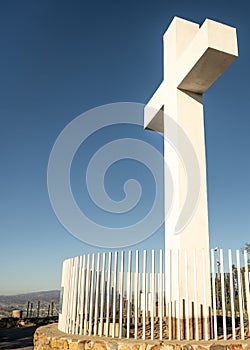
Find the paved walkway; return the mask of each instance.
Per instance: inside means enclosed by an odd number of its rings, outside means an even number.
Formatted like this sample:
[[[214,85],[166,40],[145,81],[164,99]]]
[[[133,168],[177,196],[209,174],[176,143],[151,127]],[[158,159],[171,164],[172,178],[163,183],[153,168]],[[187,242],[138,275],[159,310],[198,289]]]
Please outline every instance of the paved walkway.
[[[33,344],[33,336],[36,329],[35,325],[30,327],[16,328],[4,329],[0,329],[0,349],[7,350],[11,349],[14,350],[20,349],[25,350],[32,350],[34,349]]]

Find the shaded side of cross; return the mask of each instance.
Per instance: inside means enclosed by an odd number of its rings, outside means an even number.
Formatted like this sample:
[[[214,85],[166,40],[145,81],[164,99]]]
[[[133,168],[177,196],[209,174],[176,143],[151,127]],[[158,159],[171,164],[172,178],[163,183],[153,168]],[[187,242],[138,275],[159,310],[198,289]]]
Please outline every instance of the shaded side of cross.
[[[154,94],[145,107],[144,120],[144,124],[145,128],[161,132],[164,132],[164,127],[163,114],[159,112],[165,104],[167,90],[178,89],[187,91],[202,95],[222,74],[232,63],[238,56],[238,50],[236,32],[235,28],[207,19],[205,21],[201,27],[196,23],[185,20],[181,18],[175,17],[163,37],[164,43],[164,79]]]

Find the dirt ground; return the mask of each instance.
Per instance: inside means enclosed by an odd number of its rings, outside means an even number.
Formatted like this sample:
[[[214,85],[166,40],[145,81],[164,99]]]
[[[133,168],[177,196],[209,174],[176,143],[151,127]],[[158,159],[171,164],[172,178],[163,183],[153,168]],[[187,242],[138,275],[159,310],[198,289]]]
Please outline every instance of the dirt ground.
[[[0,349],[6,350],[10,349],[15,350],[19,349],[26,350],[33,350],[33,336],[35,331],[37,327],[35,326],[31,326],[29,327],[14,328],[4,329],[0,329]]]

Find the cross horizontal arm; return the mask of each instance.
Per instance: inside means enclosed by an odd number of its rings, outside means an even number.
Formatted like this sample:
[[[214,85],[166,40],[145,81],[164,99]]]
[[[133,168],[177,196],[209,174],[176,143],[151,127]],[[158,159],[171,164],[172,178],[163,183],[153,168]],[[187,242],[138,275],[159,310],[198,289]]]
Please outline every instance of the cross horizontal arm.
[[[232,27],[207,19],[203,24],[187,48],[183,53],[177,63],[176,72],[176,84],[178,88],[196,93],[203,94],[213,83],[231,64],[238,56],[236,29]]]

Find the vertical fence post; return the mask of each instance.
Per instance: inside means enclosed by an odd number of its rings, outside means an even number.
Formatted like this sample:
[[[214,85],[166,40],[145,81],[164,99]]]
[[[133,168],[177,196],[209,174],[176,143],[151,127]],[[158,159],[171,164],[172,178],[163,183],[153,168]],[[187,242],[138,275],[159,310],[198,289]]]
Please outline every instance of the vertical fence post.
[[[92,254],[92,259],[91,272],[90,270],[91,275],[90,295],[90,301],[89,316],[89,320],[88,333],[89,337],[92,333],[92,325],[93,315],[94,297],[95,279],[95,254]]]
[[[249,279],[248,262],[248,254],[247,250],[244,250],[244,256],[245,274],[245,288],[246,302],[247,306],[248,324],[248,329],[247,333],[249,336],[250,332],[250,296],[249,283]]]
[[[73,279],[72,281],[73,269],[73,259],[70,259],[69,263],[68,274],[68,281],[69,279],[68,288],[68,300],[67,317],[67,332],[69,332],[70,328],[70,321],[71,323],[70,316],[71,309],[72,295],[72,287]]]
[[[127,280],[127,288],[126,292],[127,296],[127,338],[129,338],[130,332],[130,319],[131,301],[131,273],[132,255],[132,251],[129,251],[128,254],[128,263]]]
[[[86,277],[85,298],[85,304],[84,321],[84,335],[88,334],[87,333],[88,320],[89,308],[89,290],[90,268],[90,254],[87,255],[87,260]]]
[[[80,256],[79,259],[79,268],[78,275],[79,275],[78,279],[77,296],[77,302],[76,319],[76,334],[79,334],[79,324],[80,304],[81,292],[82,274],[82,256]]]
[[[28,301],[27,306],[26,316],[28,319],[29,315],[30,303],[30,302],[31,301]]]
[[[52,300],[51,307],[51,315],[53,318],[54,312],[54,303]]]
[[[34,317],[33,316],[33,303],[31,303],[30,306],[30,318]],[[49,317],[49,312],[48,315]]]
[[[186,289],[186,293],[185,298],[186,296],[185,305],[185,312],[186,318],[185,316],[186,322],[185,321],[186,328],[186,340],[188,340],[190,339],[190,335],[189,318],[189,290],[188,273],[188,263],[187,250],[185,250],[184,255],[185,272],[185,276],[186,286],[185,284]]]
[[[211,256],[212,274],[212,287],[213,303],[212,301],[213,307],[213,321],[214,339],[216,340],[218,339],[217,322],[217,313],[216,298],[216,294],[215,281],[216,277],[215,272],[215,264],[214,253],[214,249],[211,249]]]
[[[99,303],[100,285],[100,253],[98,252],[97,256],[97,260],[96,277],[96,281],[95,298],[95,305],[94,322],[94,336],[98,335],[97,334],[98,328],[98,321]]]
[[[72,291],[71,308],[70,317],[71,321],[70,324],[70,332],[73,334],[75,334],[75,325],[76,299],[76,289],[77,279],[78,261],[78,257],[75,257],[73,260],[73,265],[72,284]],[[50,308],[49,306],[49,310],[51,310]],[[50,311],[49,312],[50,314]],[[48,315],[49,317],[49,314]]]
[[[135,263],[135,270],[134,289],[134,309],[135,327],[134,338],[137,339],[138,333],[138,299],[139,281],[139,252],[140,251],[136,250]]]
[[[160,340],[164,339],[163,338],[163,260],[162,249],[160,249],[159,264],[160,265],[159,268],[159,309],[160,327]]]
[[[120,302],[119,319],[119,338],[122,338],[123,322],[123,310],[124,286],[124,251],[121,252],[120,265]]]
[[[117,267],[118,253],[116,250],[115,254],[114,265],[114,272],[113,277],[114,275],[113,284],[113,320],[112,335],[113,339],[115,337],[116,323],[116,300],[117,282]]]
[[[67,333],[69,330],[69,320],[70,302],[71,283],[72,267],[72,259],[68,259],[67,262],[67,266],[66,264],[67,270],[67,288],[64,294],[65,294],[66,298],[65,306],[66,313],[65,318],[65,328]]]
[[[59,301],[59,308],[58,329],[61,331],[65,332],[65,305],[66,307],[65,289],[68,287],[65,287],[66,281],[66,269],[67,261],[66,259],[63,263],[62,272],[61,287]]]
[[[64,297],[63,304],[63,308],[62,312],[64,313],[63,317],[64,323],[64,331],[67,332],[68,332],[68,319],[69,301],[69,288],[70,280],[69,276],[70,268],[70,263],[71,259],[67,259],[65,263],[65,267],[66,271],[65,276],[65,281],[64,292],[63,299]]]
[[[66,328],[68,333],[70,330],[70,322],[71,322],[70,318],[71,306],[72,291],[72,287],[73,279],[72,281],[73,269],[73,259],[69,259],[68,264],[68,292],[67,301],[68,299],[67,308],[67,313]]]
[[[68,307],[69,305],[68,316],[68,332],[71,333],[72,329],[72,319],[73,297],[74,278],[74,259],[71,259],[70,273],[69,277],[70,279],[70,283],[69,288],[70,286],[69,295],[69,302]]]
[[[232,329],[232,335],[234,341],[236,339],[235,322],[235,309],[234,290],[234,284],[232,270],[232,252],[230,248],[228,251],[229,275],[230,281],[230,301],[231,311]]]
[[[74,295],[72,320],[73,324],[72,325],[72,334],[76,334],[76,325],[77,311],[77,307],[78,289],[79,271],[79,257],[78,255],[75,259],[74,284]],[[53,303],[51,303],[51,316],[53,313]]]
[[[169,293],[168,300],[166,297],[166,300],[168,304],[168,320],[169,340],[172,340],[172,252],[170,249],[168,252],[168,261],[167,266],[169,266],[168,270],[169,274],[168,279],[168,287]],[[166,288],[166,292],[167,294],[167,290]]]
[[[67,288],[66,280],[67,276],[67,265],[68,261],[66,259],[63,263],[62,272],[62,278],[60,295],[59,306],[59,322],[58,326],[59,330],[63,331],[64,333],[66,330],[66,321],[65,323],[66,317],[66,312],[65,312],[67,304],[66,303],[66,294],[65,292]]]
[[[224,266],[223,251],[221,248],[219,253],[220,255],[220,263],[221,281],[221,292],[222,304],[223,330],[223,337],[225,341],[227,338],[226,318],[226,314],[225,299],[225,283]]]
[[[39,318],[40,314],[40,301],[38,301],[37,308],[37,318]]]
[[[81,274],[81,284],[80,307],[80,325],[79,334],[82,335],[83,325],[84,310],[85,300],[85,289],[86,267],[86,255],[84,255],[83,258],[83,262]]]
[[[242,303],[243,305],[242,292],[241,274],[240,258],[240,254],[239,250],[236,250],[237,271],[238,289],[239,302],[240,320],[241,335],[241,339],[244,339],[244,325],[243,314],[243,310]]]
[[[154,308],[155,300],[155,253],[153,249],[151,252],[151,256],[152,260],[151,265],[152,270],[151,273],[151,311],[151,340],[155,339],[154,338],[154,314],[155,306]]]
[[[205,252],[203,248],[202,251],[202,261],[203,279],[203,289],[204,307],[204,322],[205,336],[205,340],[208,340],[208,318],[207,301],[207,296],[206,283],[206,279],[207,273],[206,275],[205,258]],[[202,323],[202,320],[201,321]]]
[[[180,308],[181,304],[180,306],[180,259],[179,250],[177,250],[176,253],[176,258],[177,268],[176,266],[177,274],[177,287],[176,285],[177,291],[176,309],[177,327],[177,340],[180,340],[181,336],[180,327],[180,316],[181,318]]]
[[[145,340],[146,332],[146,291],[147,293],[146,286],[146,280],[147,274],[146,276],[147,262],[147,252],[148,251],[144,250],[143,255],[143,277],[142,292],[143,304],[142,302],[143,311],[143,330],[142,339]]]
[[[112,262],[112,253],[110,252],[109,251],[108,269],[108,274],[107,287],[106,304],[106,336],[109,336],[109,327],[110,309],[110,290],[111,280]]]
[[[105,287],[105,280],[106,262],[106,254],[107,253],[103,252],[102,263],[102,268],[101,285],[101,299],[100,316],[100,333],[98,329],[98,333],[101,337],[103,334],[103,328],[104,310],[104,305]]]
[[[193,264],[194,282],[194,304],[195,322],[195,340],[199,340],[199,324],[198,319],[199,317],[198,312],[197,287],[197,275],[196,270],[197,272],[196,264],[197,266],[196,259],[196,251],[194,248],[193,253]]]

